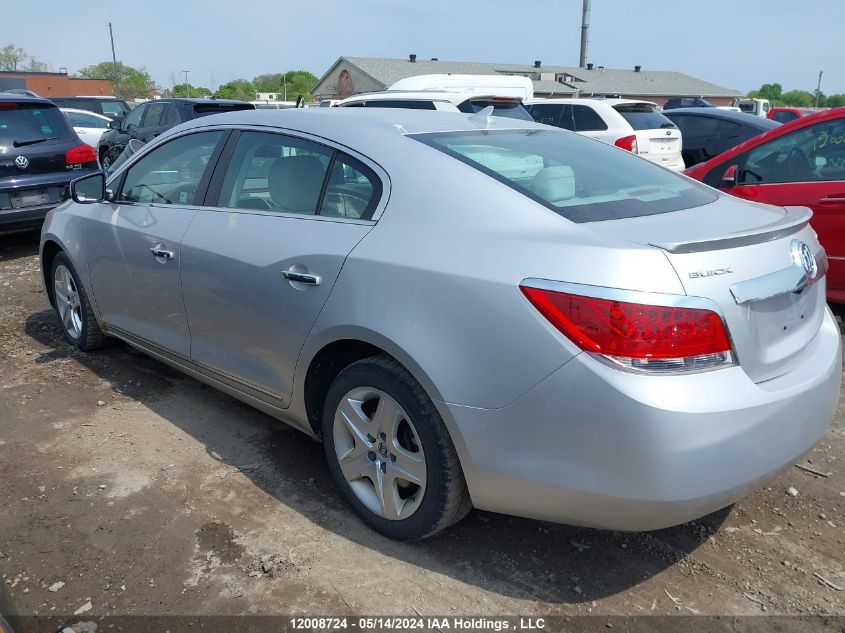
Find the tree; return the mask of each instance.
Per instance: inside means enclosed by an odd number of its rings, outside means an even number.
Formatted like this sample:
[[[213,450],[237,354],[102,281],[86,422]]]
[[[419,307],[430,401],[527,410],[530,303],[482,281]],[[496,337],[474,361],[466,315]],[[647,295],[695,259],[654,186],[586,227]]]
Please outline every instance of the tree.
[[[244,100],[247,101],[254,100],[256,91],[254,85],[249,81],[245,79],[237,79],[220,86],[214,95],[219,98]]]
[[[313,97],[310,93],[311,89],[318,83],[318,79],[313,73],[303,70],[293,70],[285,73],[285,79],[287,87],[287,96],[289,100],[293,100],[302,95],[306,101],[312,101]]]
[[[766,99],[773,103],[781,100],[782,96],[782,86],[778,83],[768,83],[762,85],[758,92],[759,99],[760,98]]]
[[[53,70],[51,65],[45,62],[40,61],[33,57],[30,57],[24,69],[29,72],[50,72]]]
[[[826,106],[833,108],[845,106],[845,94],[835,94],[827,97],[826,102]]]
[[[207,88],[199,86],[194,86],[188,83],[188,84],[183,83],[174,85],[170,92],[170,96],[177,97],[206,97],[212,95],[212,91]]]
[[[280,73],[271,73],[259,75],[253,79],[253,84],[255,88],[256,92],[282,92],[284,74]]]
[[[119,62],[115,64],[107,61],[81,69],[77,76],[82,78],[97,79],[106,79],[111,82],[113,94],[123,99],[148,98],[155,88],[155,84],[150,76],[142,67],[137,69]]]
[[[810,107],[813,105],[814,97],[812,93],[802,90],[792,90],[782,94],[781,100],[784,105],[796,107]]]
[[[16,47],[14,44],[10,43],[0,49],[0,71],[17,71],[19,67],[28,56],[24,49]]]

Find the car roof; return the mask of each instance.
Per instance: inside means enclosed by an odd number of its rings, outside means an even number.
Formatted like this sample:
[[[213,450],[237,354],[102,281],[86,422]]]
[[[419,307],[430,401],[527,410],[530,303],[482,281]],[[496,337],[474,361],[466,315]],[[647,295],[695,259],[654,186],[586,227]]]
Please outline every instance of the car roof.
[[[24,103],[40,103],[49,106],[55,107],[54,103],[48,99],[43,97],[36,97],[18,93],[0,92],[0,99],[6,102],[18,101]]]
[[[169,102],[193,105],[194,104],[242,104],[251,105],[249,101],[245,101],[230,99],[192,98],[171,97],[156,99],[149,100],[143,103]]]
[[[476,114],[395,108],[319,108],[295,109],[266,109],[229,112],[202,117],[182,124],[162,134],[159,138],[187,129],[208,127],[215,125],[257,127],[267,127],[269,131],[282,131],[286,129],[325,138],[365,153],[371,150],[377,153],[385,147],[398,143],[403,143],[406,135],[440,132],[522,129],[543,129],[567,135],[564,130],[526,120],[495,116],[484,118]]]
[[[670,115],[691,116],[702,116],[732,121],[767,130],[777,126],[777,123],[763,117],[748,113],[729,110],[724,110],[713,107],[696,107],[692,108],[683,108],[663,110],[662,113],[666,116],[671,118]]]
[[[612,98],[601,99],[585,98],[550,98],[549,99],[539,98],[527,99],[524,103],[533,105],[540,104],[578,104],[587,105],[604,104],[612,107],[617,105],[632,104],[646,104],[658,107],[656,103],[651,101],[636,99]]]

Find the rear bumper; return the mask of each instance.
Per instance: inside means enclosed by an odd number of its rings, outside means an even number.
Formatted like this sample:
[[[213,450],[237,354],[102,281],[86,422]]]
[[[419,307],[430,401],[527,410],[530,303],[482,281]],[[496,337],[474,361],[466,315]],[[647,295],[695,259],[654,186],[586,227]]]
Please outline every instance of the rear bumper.
[[[676,156],[672,156],[668,157],[657,154],[646,154],[640,156],[654,163],[676,172],[682,172],[687,168],[680,153]]]
[[[92,173],[97,170],[82,170],[57,173],[41,174],[6,180],[0,180],[0,231],[5,231],[39,227],[46,214],[62,202],[62,192],[73,180]],[[15,196],[29,191],[45,191],[48,195],[48,202],[41,204],[15,208],[12,201]]]
[[[496,411],[442,404],[461,433],[462,462],[474,505],[481,509],[577,525],[631,531],[659,529],[688,521],[727,506],[793,464],[823,436],[838,405],[840,385],[841,353],[839,329],[829,310],[803,364],[785,376],[755,385],[740,367],[683,376],[642,376],[609,368],[582,353],[511,405]]]

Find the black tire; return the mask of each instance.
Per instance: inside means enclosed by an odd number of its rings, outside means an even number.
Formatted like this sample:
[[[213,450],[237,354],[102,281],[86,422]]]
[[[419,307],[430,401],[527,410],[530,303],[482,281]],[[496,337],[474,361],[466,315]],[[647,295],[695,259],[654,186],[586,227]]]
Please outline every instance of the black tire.
[[[323,444],[332,477],[346,499],[363,521],[378,532],[396,540],[417,540],[431,536],[460,521],[472,508],[468,491],[457,453],[440,415],[421,386],[402,365],[388,355],[379,355],[355,362],[340,372],[330,387],[326,396],[322,422]],[[372,387],[382,391],[394,399],[412,420],[425,455],[426,483],[423,498],[416,510],[409,517],[399,520],[387,519],[372,511],[359,500],[342,473],[336,452],[333,433],[334,417],[343,396],[359,387]]]
[[[83,351],[88,351],[100,348],[106,345],[110,340],[101,332],[85,289],[80,282],[79,277],[68,257],[63,253],[58,253],[53,260],[49,279],[55,309],[66,340],[71,344]],[[74,336],[63,323],[56,296],[56,271],[59,266],[64,266],[71,274],[79,299],[79,312],[81,324],[79,336]]]

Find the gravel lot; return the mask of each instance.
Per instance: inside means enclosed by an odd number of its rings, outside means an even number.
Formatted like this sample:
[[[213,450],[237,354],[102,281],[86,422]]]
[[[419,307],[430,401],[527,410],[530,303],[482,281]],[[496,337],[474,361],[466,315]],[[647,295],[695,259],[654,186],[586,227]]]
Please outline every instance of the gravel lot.
[[[58,323],[41,289],[36,234],[0,236],[0,576],[2,585],[21,614],[70,615],[90,601],[89,619],[111,614],[568,614],[618,615],[633,614],[802,614],[845,615],[845,418],[842,407],[824,439],[802,463],[827,477],[793,467],[765,489],[716,514],[673,529],[640,535],[566,527],[476,511],[440,537],[412,545],[392,542],[367,529],[349,511],[333,488],[318,444],[266,416],[120,344],[93,354],[78,353],[63,341]]]

